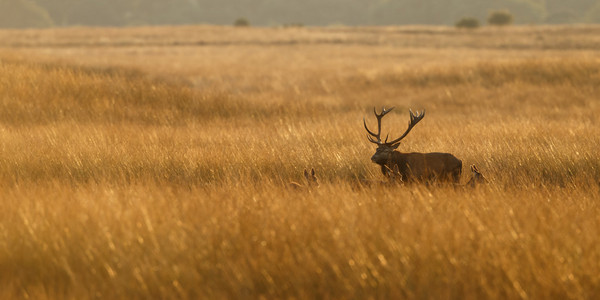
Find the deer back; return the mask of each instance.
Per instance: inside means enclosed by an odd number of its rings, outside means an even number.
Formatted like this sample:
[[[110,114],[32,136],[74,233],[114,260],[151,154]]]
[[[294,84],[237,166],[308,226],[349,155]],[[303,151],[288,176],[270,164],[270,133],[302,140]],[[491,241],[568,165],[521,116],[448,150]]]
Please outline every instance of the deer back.
[[[395,150],[390,157],[386,165],[391,166],[398,165],[399,173],[405,181],[427,181],[431,180],[450,181],[459,182],[462,169],[462,161],[451,154],[447,153],[402,153]]]

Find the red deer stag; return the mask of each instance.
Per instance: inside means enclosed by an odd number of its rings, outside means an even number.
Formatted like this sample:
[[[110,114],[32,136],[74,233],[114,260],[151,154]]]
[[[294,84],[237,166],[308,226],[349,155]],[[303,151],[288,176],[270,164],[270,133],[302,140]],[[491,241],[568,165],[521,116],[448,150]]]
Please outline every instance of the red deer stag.
[[[391,111],[394,107],[386,110],[385,106],[379,115],[374,107],[374,113],[377,119],[378,125],[378,129],[377,133],[372,132],[367,126],[364,119],[364,126],[368,133],[368,137],[369,141],[378,145],[375,154],[370,158],[373,162],[381,166],[381,170],[385,177],[390,173],[386,170],[393,168],[396,164],[404,182],[411,182],[418,181],[425,182],[438,181],[442,182],[449,181],[456,183],[460,181],[462,166],[462,161],[451,154],[447,153],[403,153],[395,150],[400,144],[400,142],[425,115],[425,111],[415,114],[410,110],[410,119],[407,130],[397,139],[388,142],[389,134],[383,142],[381,138],[381,121],[384,116]]]

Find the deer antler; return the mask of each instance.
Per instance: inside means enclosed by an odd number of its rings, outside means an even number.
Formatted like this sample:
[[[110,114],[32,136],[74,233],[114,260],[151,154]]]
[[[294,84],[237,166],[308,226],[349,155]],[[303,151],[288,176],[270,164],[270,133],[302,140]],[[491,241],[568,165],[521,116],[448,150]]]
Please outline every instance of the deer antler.
[[[374,109],[374,113],[377,119],[378,125],[378,132],[374,133],[367,127],[365,119],[363,118],[364,127],[371,136],[367,136],[370,142],[380,145],[386,145],[393,146],[401,141],[412,129],[416,124],[424,118],[425,114],[425,109],[421,112],[417,111],[416,116],[410,109],[410,120],[408,126],[408,128],[403,135],[393,141],[387,142],[389,135],[386,138],[384,142],[382,142],[381,137],[381,121],[384,116],[391,111],[394,107],[386,110],[384,106],[381,113],[377,114],[375,107]],[[375,136],[376,140],[372,138]]]
[[[398,138],[388,143],[386,138],[386,144],[394,146],[392,145],[399,143],[412,129],[416,124],[424,118],[425,114],[425,110],[424,109],[421,113],[417,111],[416,115],[409,109],[410,116],[410,120],[408,124],[408,127],[404,134]]]
[[[366,121],[363,117],[363,120],[364,126],[367,131],[371,136],[366,137],[369,139],[370,142],[380,145],[385,143],[381,141],[380,133],[381,135],[381,121],[384,116],[392,110],[395,108],[393,107],[391,108],[386,110],[385,106],[384,108],[383,106],[382,113],[378,114],[375,108],[375,106],[373,110],[373,111],[377,119],[378,125],[378,129],[377,134],[376,134],[369,130],[369,129],[366,124]],[[378,140],[375,140],[371,137],[372,136]],[[387,141],[387,136],[386,138],[386,143]]]

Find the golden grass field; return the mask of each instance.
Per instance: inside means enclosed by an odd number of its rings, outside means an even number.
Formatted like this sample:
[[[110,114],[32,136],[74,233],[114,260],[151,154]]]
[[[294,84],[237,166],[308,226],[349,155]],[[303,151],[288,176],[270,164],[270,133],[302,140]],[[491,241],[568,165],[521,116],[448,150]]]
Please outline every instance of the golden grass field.
[[[255,299],[592,299],[600,297],[600,26],[483,28],[472,32],[443,27],[405,27],[241,28],[192,26],[109,29],[0,30],[0,298],[39,299]],[[369,160],[376,147],[367,141],[362,118],[373,128],[372,107],[397,106],[383,121],[383,131],[398,137],[406,128],[409,108],[428,112],[403,142],[399,151],[450,152],[463,161],[463,183],[469,179],[468,165],[475,163],[491,183],[473,189],[428,185],[359,186],[360,180],[383,180],[378,167]],[[315,167],[321,186],[308,191],[289,188],[289,181],[302,182],[302,170]]]

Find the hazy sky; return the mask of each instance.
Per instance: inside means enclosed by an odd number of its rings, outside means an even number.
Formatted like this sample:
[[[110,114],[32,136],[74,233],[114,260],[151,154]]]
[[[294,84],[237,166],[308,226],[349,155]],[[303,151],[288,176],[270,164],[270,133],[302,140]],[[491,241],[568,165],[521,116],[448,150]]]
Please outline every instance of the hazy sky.
[[[474,17],[484,24],[491,11],[506,10],[513,14],[515,23],[529,24],[552,23],[585,23],[600,22],[600,0],[443,0],[379,0],[375,1],[353,0],[0,0],[0,27],[37,27],[82,25],[87,26],[117,26],[179,24],[216,24],[229,25],[241,18],[246,19],[251,25],[272,26],[291,24],[316,25],[387,25],[420,24],[451,25],[463,17]]]

